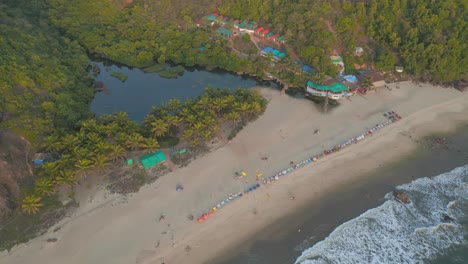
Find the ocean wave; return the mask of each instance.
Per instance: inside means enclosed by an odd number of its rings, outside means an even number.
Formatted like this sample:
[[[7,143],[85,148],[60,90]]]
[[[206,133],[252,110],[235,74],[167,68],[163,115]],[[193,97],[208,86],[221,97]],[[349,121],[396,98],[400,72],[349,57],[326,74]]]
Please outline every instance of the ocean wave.
[[[408,205],[395,200],[392,193],[385,195],[386,201],[381,206],[369,210],[358,217],[337,227],[327,238],[304,251],[300,257],[296,260],[296,264],[329,263],[420,263],[433,258],[454,247],[467,244],[468,230],[466,220],[468,216],[468,165],[454,169],[450,172],[434,177],[418,179],[410,183],[396,187],[410,196],[411,201]]]

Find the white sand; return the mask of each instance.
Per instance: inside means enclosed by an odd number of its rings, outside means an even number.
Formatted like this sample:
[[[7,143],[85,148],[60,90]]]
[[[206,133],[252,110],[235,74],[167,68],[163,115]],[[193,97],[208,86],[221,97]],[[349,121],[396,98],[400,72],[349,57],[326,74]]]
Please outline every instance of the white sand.
[[[344,100],[341,106],[325,115],[320,113],[311,101],[291,98],[269,89],[261,89],[262,93],[271,100],[264,115],[241,131],[231,143],[193,162],[187,167],[174,171],[129,197],[96,195],[92,202],[83,203],[75,215],[62,221],[60,230],[46,234],[0,255],[0,263],[68,263],[72,264],[95,263],[127,264],[132,263],[202,263],[222,254],[226,250],[272,222],[330,191],[337,186],[359,180],[360,176],[386,162],[393,161],[415,149],[414,139],[428,133],[449,131],[462,121],[468,121],[468,93],[426,85],[420,87],[411,83],[399,83],[400,89],[391,84],[392,90],[383,89],[376,93]],[[241,191],[247,186],[254,184],[255,173],[260,169],[266,177],[288,166],[290,161],[299,161],[360,134],[376,124],[387,120],[382,114],[392,109],[402,116],[402,120],[379,131],[371,137],[284,177],[277,181],[237,200],[217,212],[214,217],[201,224],[187,219],[188,214],[199,216],[231,193]],[[234,172],[244,170],[248,173],[249,184],[233,178]],[[181,192],[175,192],[175,185],[181,183],[185,189]],[[46,238],[59,238],[57,243],[46,243]],[[166,215],[166,223],[158,222],[161,214]],[[268,161],[261,161],[262,156],[269,156]],[[292,202],[288,197],[292,194],[296,197]],[[313,134],[314,129],[320,129],[319,134]],[[186,251],[188,245],[192,250]]]

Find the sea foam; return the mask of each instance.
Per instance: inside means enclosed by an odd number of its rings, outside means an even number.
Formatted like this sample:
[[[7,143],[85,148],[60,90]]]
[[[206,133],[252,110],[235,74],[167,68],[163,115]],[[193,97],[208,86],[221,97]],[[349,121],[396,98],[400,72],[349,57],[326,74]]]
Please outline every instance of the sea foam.
[[[411,202],[407,204],[401,203],[394,198],[392,193],[385,195],[386,201],[381,206],[369,210],[358,217],[345,223],[338,227],[324,240],[305,250],[296,261],[297,264],[328,263],[422,263],[443,253],[448,249],[458,246],[464,246],[468,244],[468,224],[466,220],[468,216],[468,166],[457,168],[450,172],[434,177],[418,179],[408,184],[396,187],[410,196]]]

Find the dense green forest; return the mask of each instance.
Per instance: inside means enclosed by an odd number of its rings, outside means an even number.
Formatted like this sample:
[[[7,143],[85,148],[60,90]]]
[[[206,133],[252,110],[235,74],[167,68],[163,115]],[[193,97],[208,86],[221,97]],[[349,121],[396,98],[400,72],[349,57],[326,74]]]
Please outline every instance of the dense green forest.
[[[297,52],[302,61],[326,73],[331,72],[328,56],[333,53],[340,53],[349,65],[362,58],[351,57],[355,46],[364,46],[370,55],[366,59],[382,70],[391,70],[395,64],[404,66],[413,75],[434,81],[449,82],[467,77],[466,65],[468,61],[467,50],[467,2],[452,0],[435,2],[427,0],[409,0],[357,1],[345,0],[310,1],[306,0],[280,1],[247,0],[210,2],[201,0],[184,2],[167,0],[155,1],[145,1],[137,0],[128,6],[114,0],[83,0],[79,1],[49,0],[51,7],[49,14],[52,22],[70,37],[77,40],[91,52],[133,66],[145,66],[153,63],[153,59],[162,62],[168,60],[190,66],[197,64],[237,71],[244,70],[255,73],[261,73],[261,64],[237,58],[233,52],[226,48],[226,41],[205,30],[196,28],[194,21],[210,12],[218,12],[229,17],[241,19],[249,18],[284,35],[288,42]],[[197,48],[206,44],[206,52],[198,52]]]
[[[48,23],[47,14],[43,12],[47,9],[43,1],[9,1],[0,5],[0,47],[1,51],[0,56],[0,112],[4,113],[2,125],[12,128],[34,142],[36,135],[51,133],[53,131],[63,133],[78,128],[81,120],[90,117],[88,105],[93,96],[92,80],[87,73],[86,69],[89,63],[85,50],[75,41],[61,36],[57,30]],[[27,2],[27,6],[20,5]]]

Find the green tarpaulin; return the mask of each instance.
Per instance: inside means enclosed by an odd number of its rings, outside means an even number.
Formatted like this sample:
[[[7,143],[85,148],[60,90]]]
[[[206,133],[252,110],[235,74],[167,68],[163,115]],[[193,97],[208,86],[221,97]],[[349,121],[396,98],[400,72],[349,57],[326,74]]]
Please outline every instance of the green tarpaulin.
[[[147,169],[157,165],[158,164],[165,161],[166,159],[166,158],[163,152],[159,151],[157,151],[154,153],[145,155],[141,157],[140,156],[140,161],[144,169]]]
[[[133,159],[128,159],[127,161],[127,165],[133,165]]]

